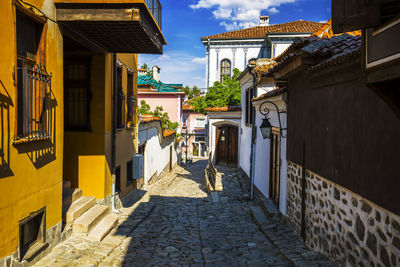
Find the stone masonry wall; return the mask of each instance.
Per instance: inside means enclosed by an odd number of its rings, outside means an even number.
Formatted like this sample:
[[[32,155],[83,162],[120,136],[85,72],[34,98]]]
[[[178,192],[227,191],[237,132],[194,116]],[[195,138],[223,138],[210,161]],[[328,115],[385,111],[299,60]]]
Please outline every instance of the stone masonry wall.
[[[305,213],[306,235],[306,244],[311,248],[335,260],[339,266],[345,265],[356,266],[400,266],[400,217],[348,190],[306,169],[306,209]],[[301,228],[301,189],[302,167],[288,161],[288,177],[287,214],[290,225],[299,233]]]

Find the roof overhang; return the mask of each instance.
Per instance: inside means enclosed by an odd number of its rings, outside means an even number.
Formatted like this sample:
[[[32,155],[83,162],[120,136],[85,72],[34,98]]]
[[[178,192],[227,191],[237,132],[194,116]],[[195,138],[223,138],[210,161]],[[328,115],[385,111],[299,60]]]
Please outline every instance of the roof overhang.
[[[147,6],[144,0],[73,0],[55,0],[57,20],[64,28],[69,35],[73,35],[75,40],[79,39],[84,43],[89,43],[103,52],[120,53],[138,53],[163,54],[163,47],[166,43],[165,39],[159,26]]]

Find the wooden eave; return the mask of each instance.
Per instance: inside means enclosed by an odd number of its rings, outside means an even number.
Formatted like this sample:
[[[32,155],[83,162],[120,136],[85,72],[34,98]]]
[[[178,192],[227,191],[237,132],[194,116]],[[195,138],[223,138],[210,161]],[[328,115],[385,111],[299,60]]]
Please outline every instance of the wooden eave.
[[[97,47],[105,52],[120,53],[138,53],[163,54],[163,46],[166,42],[161,30],[147,6],[144,0],[109,0],[105,1],[97,0],[55,0],[57,20],[65,29],[69,33],[74,35],[84,43],[91,43],[91,47]]]

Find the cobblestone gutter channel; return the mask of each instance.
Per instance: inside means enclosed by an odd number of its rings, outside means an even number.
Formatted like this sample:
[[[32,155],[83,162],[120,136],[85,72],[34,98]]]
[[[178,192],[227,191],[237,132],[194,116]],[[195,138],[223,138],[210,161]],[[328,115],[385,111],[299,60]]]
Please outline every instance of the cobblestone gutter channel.
[[[328,266],[330,263],[317,257],[318,255],[306,249],[295,250],[297,245],[288,231],[272,220],[260,227],[254,222],[250,215],[246,181],[237,176],[237,170],[228,168],[220,170],[223,189],[219,194],[219,202],[212,202],[205,188],[204,169],[208,161],[204,160],[196,162],[186,169],[177,166],[174,173],[166,175],[153,184],[144,186],[141,193],[141,199],[132,206],[122,208],[118,227],[111,232],[102,242],[94,242],[82,236],[74,235],[56,248],[51,254],[39,262],[36,266],[225,266],[291,266],[295,265],[318,266]]]

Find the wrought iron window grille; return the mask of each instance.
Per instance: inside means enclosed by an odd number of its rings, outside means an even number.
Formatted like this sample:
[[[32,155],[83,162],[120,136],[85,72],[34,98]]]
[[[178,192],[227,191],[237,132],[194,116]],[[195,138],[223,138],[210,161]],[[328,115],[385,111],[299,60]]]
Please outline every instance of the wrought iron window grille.
[[[51,95],[52,97],[51,82],[52,74],[48,73],[44,65],[38,64],[33,65],[32,67],[26,64],[23,64],[16,69],[22,71],[22,84],[20,86],[18,98],[22,98],[18,102],[20,106],[18,108],[18,119],[17,140],[25,139],[26,140],[32,140],[52,137],[53,125],[53,111],[51,107]]]

